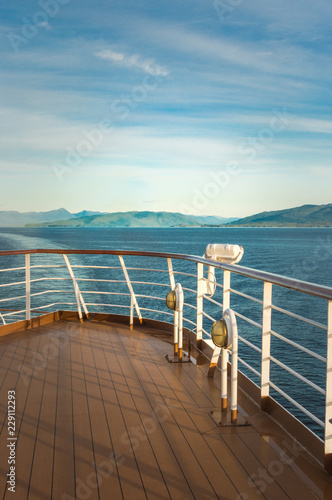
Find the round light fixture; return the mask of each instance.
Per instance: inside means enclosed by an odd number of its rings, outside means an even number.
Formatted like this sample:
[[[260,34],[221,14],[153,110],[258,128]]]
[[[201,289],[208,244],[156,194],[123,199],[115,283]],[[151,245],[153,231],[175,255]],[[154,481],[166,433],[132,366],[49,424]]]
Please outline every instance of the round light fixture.
[[[171,290],[171,291],[167,293],[166,298],[166,304],[169,310],[176,310],[177,308],[177,302],[178,302],[177,298],[177,294],[175,290]]]
[[[211,337],[214,344],[218,347],[223,348],[227,348],[228,346],[228,327],[226,322],[225,319],[222,319],[217,321],[212,325],[211,330]]]

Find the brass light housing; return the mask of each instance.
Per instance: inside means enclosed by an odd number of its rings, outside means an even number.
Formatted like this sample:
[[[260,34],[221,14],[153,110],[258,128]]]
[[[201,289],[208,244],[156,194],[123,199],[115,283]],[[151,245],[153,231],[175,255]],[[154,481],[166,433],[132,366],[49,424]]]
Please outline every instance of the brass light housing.
[[[222,319],[217,321],[212,325],[211,332],[211,337],[214,344],[218,347],[223,348],[227,348],[228,346],[228,331],[227,324],[225,320],[226,319]]]
[[[171,290],[171,291],[167,293],[166,298],[166,304],[169,310],[175,310],[177,306],[177,295],[175,290]]]

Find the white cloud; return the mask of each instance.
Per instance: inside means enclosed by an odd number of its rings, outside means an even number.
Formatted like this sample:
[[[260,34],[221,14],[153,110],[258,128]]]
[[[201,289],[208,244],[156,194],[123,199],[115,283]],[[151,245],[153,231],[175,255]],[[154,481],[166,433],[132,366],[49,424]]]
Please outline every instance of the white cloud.
[[[299,118],[294,121],[290,127],[292,130],[308,132],[313,133],[317,133],[332,134],[332,121],[330,120],[317,119],[307,118]]]
[[[144,59],[138,54],[129,55],[111,50],[107,49],[98,52],[94,54],[100,58],[128,68],[136,68],[140,69],[149,74],[157,76],[167,76],[169,73],[166,67],[156,64],[154,58]]]
[[[149,21],[149,32],[159,46],[165,46],[176,52],[178,61],[181,54],[186,57],[186,67],[190,68],[191,63],[196,69],[199,59],[202,66],[211,68],[211,61],[214,61],[215,68],[234,72],[235,68],[251,72],[257,81],[257,69],[260,73],[260,79],[267,74],[282,76],[307,78],[310,74],[310,80],[331,80],[330,55],[323,52],[316,53],[313,47],[302,46],[285,39],[270,38],[263,41],[259,39],[244,40],[236,37],[204,33],[192,30],[176,25],[166,25],[153,21]]]

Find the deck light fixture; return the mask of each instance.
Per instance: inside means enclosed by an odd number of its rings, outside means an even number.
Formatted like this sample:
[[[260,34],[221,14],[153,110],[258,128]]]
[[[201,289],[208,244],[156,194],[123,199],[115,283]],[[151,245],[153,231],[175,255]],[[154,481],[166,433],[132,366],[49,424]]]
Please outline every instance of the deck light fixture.
[[[231,368],[231,424],[237,424],[237,382],[238,360],[238,332],[235,312],[231,309],[226,309],[223,313],[222,318],[213,324],[211,330],[211,339],[215,346],[213,356],[217,357],[216,362],[216,366],[218,363],[218,358],[222,348],[221,369],[221,413],[227,412],[228,403],[227,398],[227,392],[228,384],[227,380],[228,366],[228,355],[230,351],[232,355]]]
[[[233,337],[234,329],[237,328],[236,323],[235,315],[232,310],[228,309],[224,313],[222,318],[214,323],[211,328],[211,338],[215,346],[221,348],[226,349],[230,349],[232,346]]]
[[[166,304],[168,308],[169,309],[174,311],[178,309],[178,295],[176,291],[177,290],[172,290],[166,294]]]
[[[211,332],[211,337],[213,342],[216,347],[222,348],[226,348],[228,343],[228,334],[226,321],[222,318],[222,319],[217,321],[212,325]]]
[[[182,286],[180,283],[176,283],[175,288],[167,293],[166,298],[166,304],[168,308],[174,312],[174,355],[177,359],[177,361],[169,360],[168,355],[166,355],[166,359],[170,362],[182,363],[183,362],[190,362],[190,355],[188,361],[183,361],[183,314],[184,296]]]

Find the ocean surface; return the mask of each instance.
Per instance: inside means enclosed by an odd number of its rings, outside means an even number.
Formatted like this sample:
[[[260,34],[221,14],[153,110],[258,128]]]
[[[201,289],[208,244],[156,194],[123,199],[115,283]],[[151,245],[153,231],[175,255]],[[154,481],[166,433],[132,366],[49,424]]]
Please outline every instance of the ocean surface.
[[[332,287],[332,228],[134,228],[66,229],[58,228],[16,229],[0,228],[0,250],[17,250],[37,248],[72,249],[97,249],[138,250],[189,254],[202,256],[208,243],[232,243],[244,246],[244,255],[241,265]],[[88,281],[97,279],[124,280],[121,270],[74,268],[75,275],[85,281],[78,282],[91,309],[128,315],[129,296],[124,295],[93,294],[89,291],[128,293],[125,283],[119,284]],[[71,282],[66,268],[47,268],[39,267],[31,269],[31,279],[63,277],[66,281],[46,280],[32,282],[32,294],[53,289],[52,293],[32,297],[32,307],[39,307],[60,301],[59,309],[75,308]],[[326,357],[326,330],[302,322],[273,310],[273,330],[315,351]],[[294,348],[272,336],[272,355],[321,387],[325,388],[325,364]],[[271,380],[319,418],[324,421],[324,396],[291,375],[278,365],[271,364]],[[327,301],[278,287],[273,288],[273,304],[326,325],[327,321]],[[149,283],[169,284],[167,273],[128,269],[136,295],[154,295],[163,298],[168,288],[157,287]],[[261,305],[232,293],[231,308],[260,324],[262,317]],[[261,300],[263,287],[261,282],[233,274],[231,287]],[[72,265],[120,266],[116,256],[69,256]],[[146,309],[158,309],[159,313],[144,310],[142,315],[163,320],[170,320],[163,301],[153,301],[145,297],[138,297],[139,306]],[[165,260],[130,257],[125,257],[126,267],[167,270]],[[239,334],[257,346],[261,347],[261,330],[238,317]],[[239,357],[260,371],[260,354],[240,341]],[[284,399],[272,390],[272,395],[321,436],[321,429]],[[57,265],[63,266],[64,262],[61,256],[31,256],[31,266]],[[7,288],[0,288],[0,300],[24,295],[23,284]],[[1,257],[0,269],[24,266],[24,256]],[[185,291],[185,318],[195,320],[195,311],[189,306],[195,304],[195,294]],[[23,270],[0,274],[0,284],[24,280]],[[194,263],[174,261],[175,271],[196,275],[196,267]],[[214,318],[220,318],[223,314],[219,307],[205,300],[203,309]],[[175,277],[184,287],[195,289],[196,283],[195,277],[179,275]],[[24,299],[1,302],[1,308],[24,309]],[[259,378],[240,365],[241,370],[259,385]],[[218,288],[214,297],[218,302],[222,302],[222,289]],[[209,333],[212,322],[205,317],[204,328]],[[222,272],[217,271],[218,282],[222,284]],[[143,280],[147,285],[134,282]],[[10,318],[21,319],[19,315]]]

